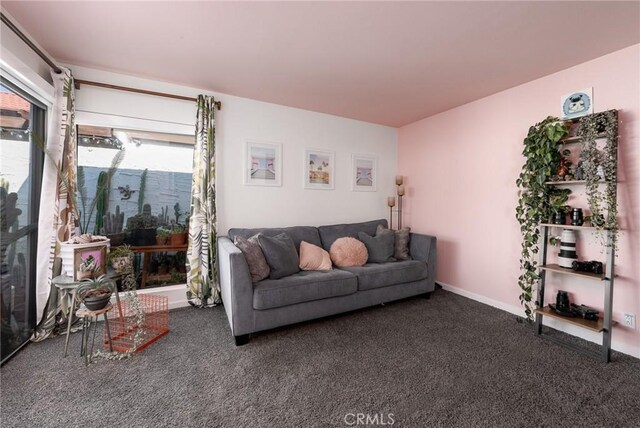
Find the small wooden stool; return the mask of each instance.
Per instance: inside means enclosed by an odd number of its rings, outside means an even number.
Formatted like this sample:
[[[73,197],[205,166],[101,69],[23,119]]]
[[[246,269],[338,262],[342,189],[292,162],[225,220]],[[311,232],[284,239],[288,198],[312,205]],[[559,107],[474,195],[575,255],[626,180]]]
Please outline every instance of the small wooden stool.
[[[110,332],[107,314],[114,306],[110,303],[104,308],[96,311],[92,311],[84,307],[77,311],[76,316],[83,319],[82,345],[81,346],[81,356],[85,356],[85,365],[88,365],[91,360],[95,340],[98,318],[100,315],[104,315],[105,328],[106,328],[110,352],[113,352],[113,350]],[[87,352],[88,340],[92,322],[94,325],[91,352]]]

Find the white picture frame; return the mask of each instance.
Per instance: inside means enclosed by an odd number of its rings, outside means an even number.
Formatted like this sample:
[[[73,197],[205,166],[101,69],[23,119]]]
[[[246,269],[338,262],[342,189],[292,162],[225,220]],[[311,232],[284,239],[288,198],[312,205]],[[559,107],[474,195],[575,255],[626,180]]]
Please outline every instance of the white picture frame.
[[[244,174],[244,184],[250,186],[282,186],[282,145],[277,143],[272,143],[248,140],[245,145],[245,150],[243,174]]]
[[[335,152],[312,149],[306,149],[304,161],[304,189],[329,190],[333,190],[335,185]]]
[[[561,119],[571,119],[588,115],[593,113],[593,87],[590,87],[569,93],[562,96],[560,101],[561,115]]]
[[[351,179],[351,191],[366,191],[373,192],[377,191],[377,157],[373,155],[361,154],[352,154]]]

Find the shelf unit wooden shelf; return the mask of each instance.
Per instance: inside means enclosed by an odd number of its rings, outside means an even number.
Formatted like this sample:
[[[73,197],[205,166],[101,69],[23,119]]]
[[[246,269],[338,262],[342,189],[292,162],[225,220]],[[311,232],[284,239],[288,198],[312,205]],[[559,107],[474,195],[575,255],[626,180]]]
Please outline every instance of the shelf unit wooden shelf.
[[[596,356],[606,362],[610,362],[611,352],[611,337],[613,322],[612,318],[613,300],[613,287],[615,275],[614,268],[615,252],[613,246],[613,233],[609,230],[605,231],[607,235],[605,273],[597,274],[576,271],[561,267],[557,264],[547,263],[550,232],[551,228],[559,228],[586,231],[595,231],[596,227],[588,226],[560,225],[548,223],[541,223],[538,265],[540,269],[536,303],[538,307],[535,311],[535,333],[552,341],[582,352],[588,355],[593,355],[593,353],[562,340],[556,338],[551,335],[543,334],[543,317],[558,319],[564,322],[582,327],[594,332],[602,333],[602,344]],[[571,276],[587,280],[598,281],[601,285],[604,296],[604,302],[599,321],[591,321],[580,318],[564,317],[545,305],[545,286],[547,279],[547,272]],[[548,181],[544,185],[586,185],[586,180],[571,180],[569,181]],[[582,142],[582,138],[577,136],[563,139],[558,143],[558,147],[570,144],[576,144]],[[598,133],[597,139],[607,138],[606,133]],[[618,120],[617,110],[612,110],[615,114],[615,120]],[[617,135],[613,143],[618,145]],[[599,183],[607,183],[606,180],[600,180]]]
[[[541,226],[566,229],[581,230],[595,230],[595,227],[591,226],[580,226],[568,224],[563,224],[543,223],[539,225]]]
[[[604,274],[596,274],[592,273],[575,271],[571,269],[562,267],[557,264],[548,264],[540,266],[541,269],[558,273],[563,274],[581,277],[599,281],[603,281],[605,278]]]
[[[572,317],[568,317],[557,314],[554,310],[549,307],[545,307],[543,308],[539,308],[535,310],[536,313],[556,319],[558,319],[564,322],[582,327],[589,330],[596,332],[602,332],[604,329],[604,322],[602,318],[597,321],[587,320],[582,318]]]

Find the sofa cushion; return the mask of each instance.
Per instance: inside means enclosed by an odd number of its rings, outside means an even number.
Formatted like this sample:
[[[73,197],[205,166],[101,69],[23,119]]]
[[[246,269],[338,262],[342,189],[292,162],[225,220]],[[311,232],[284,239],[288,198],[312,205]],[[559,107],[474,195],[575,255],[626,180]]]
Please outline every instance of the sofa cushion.
[[[332,245],[330,251],[330,257],[334,264],[339,267],[360,266],[364,265],[368,259],[368,253],[364,243],[355,238],[347,237],[337,238]]]
[[[322,246],[317,227],[305,226],[295,226],[297,227],[277,228],[254,228],[250,229],[238,228],[233,228],[229,230],[228,235],[233,242],[236,236],[241,236],[248,238],[257,234],[261,233],[266,236],[272,237],[285,232],[293,241],[299,254],[300,241],[305,241],[318,246]]]
[[[248,265],[252,280],[254,283],[262,280],[268,277],[270,273],[270,269],[258,241],[257,235],[247,239],[241,236],[237,236],[234,241],[234,243],[242,252]]]
[[[307,270],[328,271],[332,269],[332,263],[328,252],[320,247],[309,243],[303,240],[300,245],[300,257],[299,266],[301,270]]]
[[[395,234],[394,251],[393,257],[397,260],[410,260],[411,258],[409,255],[410,231],[410,227],[406,227],[399,230],[394,231]],[[380,234],[384,230],[390,230],[385,228],[380,224],[377,228],[376,235]]]
[[[383,219],[360,223],[344,224],[325,226],[321,226],[317,228],[322,242],[322,246],[325,250],[330,251],[331,246],[336,239],[343,237],[347,237],[358,238],[358,232],[364,232],[371,236],[375,235],[377,227],[380,224],[387,228],[387,220]]]
[[[283,233],[273,237],[269,237],[262,234],[258,234],[258,241],[270,268],[269,279],[277,279],[299,272],[299,259],[293,242],[290,237]]]
[[[379,224],[378,229],[375,237],[369,235],[363,232],[359,232],[358,235],[359,240],[365,244],[368,254],[368,263],[381,263],[395,261],[393,257],[394,251],[395,233],[391,230],[382,228]]]
[[[354,274],[358,277],[358,290],[366,290],[416,281],[427,278],[428,276],[427,266],[425,262],[416,260],[409,260],[390,263],[373,264],[369,264],[359,267],[350,267],[340,268],[340,270],[344,270]]]
[[[276,280],[267,279],[260,282],[255,285],[253,296],[253,307],[258,310],[262,310],[280,307],[310,301],[352,294],[357,291],[357,279],[352,273],[342,270],[335,269],[328,272],[310,271],[304,271]]]

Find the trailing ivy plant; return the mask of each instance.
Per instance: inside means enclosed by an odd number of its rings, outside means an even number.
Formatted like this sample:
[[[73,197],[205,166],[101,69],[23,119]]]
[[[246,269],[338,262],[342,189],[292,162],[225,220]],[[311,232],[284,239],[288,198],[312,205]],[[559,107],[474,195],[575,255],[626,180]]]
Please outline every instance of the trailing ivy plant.
[[[587,199],[591,215],[591,223],[606,246],[606,235],[602,232],[606,230],[611,233],[611,245],[615,250],[617,242],[619,229],[617,217],[617,196],[616,191],[617,173],[617,137],[618,133],[617,112],[613,110],[603,112],[585,116],[580,119],[577,133],[582,139],[582,149],[580,155],[585,178]],[[603,132],[606,139],[606,143],[602,151],[598,149],[596,142],[598,135]],[[605,180],[605,184],[601,187],[601,180]]]
[[[532,321],[533,308],[532,302],[535,285],[539,279],[538,264],[535,258],[539,250],[540,228],[540,223],[548,222],[552,212],[552,207],[550,201],[553,196],[560,197],[566,196],[566,191],[544,184],[555,175],[562,159],[561,153],[558,149],[558,142],[568,134],[568,128],[557,117],[548,117],[530,128],[527,136],[524,140],[524,148],[522,153],[526,159],[516,183],[518,187],[518,205],[516,209],[516,217],[520,225],[522,237],[520,265],[521,273],[518,279],[518,284],[521,290],[520,301],[524,307],[527,320]]]

